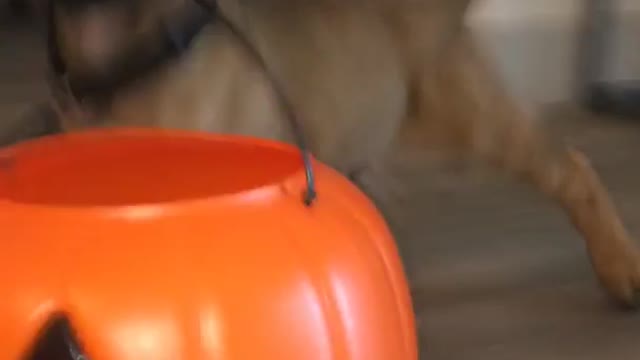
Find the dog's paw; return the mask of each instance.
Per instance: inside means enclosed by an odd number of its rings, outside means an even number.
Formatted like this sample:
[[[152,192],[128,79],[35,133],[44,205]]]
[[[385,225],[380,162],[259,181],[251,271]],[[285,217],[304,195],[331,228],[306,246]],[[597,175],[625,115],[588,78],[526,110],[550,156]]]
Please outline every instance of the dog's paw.
[[[627,249],[626,251],[615,251],[603,254],[601,259],[594,259],[594,263],[596,271],[601,282],[604,287],[614,298],[622,306],[629,309],[636,309],[640,307],[640,252],[634,249],[632,250]]]

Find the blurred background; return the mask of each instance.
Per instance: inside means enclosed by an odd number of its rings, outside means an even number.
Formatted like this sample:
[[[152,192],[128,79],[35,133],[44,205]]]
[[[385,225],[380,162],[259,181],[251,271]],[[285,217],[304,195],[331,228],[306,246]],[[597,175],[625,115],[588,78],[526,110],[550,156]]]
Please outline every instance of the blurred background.
[[[640,80],[640,47],[636,46],[640,33],[640,0],[486,0],[478,1],[468,20],[498,62],[514,92],[527,101],[542,104],[572,101],[580,96],[580,88],[590,81]],[[585,69],[586,65],[595,68]]]
[[[389,220],[396,233],[412,285],[420,329],[421,345],[430,359],[455,360],[527,360],[532,359],[628,360],[640,358],[640,314],[620,312],[611,307],[596,284],[581,241],[559,209],[527,188],[507,180],[470,171],[464,175],[435,172],[422,166],[404,164],[396,168],[410,196],[403,197],[401,206],[409,211]],[[550,130],[587,153],[602,176],[631,231],[640,235],[640,0],[479,0],[467,20],[498,67],[509,87],[523,105],[535,113]],[[35,102],[46,99],[44,56],[42,36],[21,0],[0,0],[0,142],[9,129],[21,128],[25,137],[44,130],[26,126],[19,120],[31,111]]]

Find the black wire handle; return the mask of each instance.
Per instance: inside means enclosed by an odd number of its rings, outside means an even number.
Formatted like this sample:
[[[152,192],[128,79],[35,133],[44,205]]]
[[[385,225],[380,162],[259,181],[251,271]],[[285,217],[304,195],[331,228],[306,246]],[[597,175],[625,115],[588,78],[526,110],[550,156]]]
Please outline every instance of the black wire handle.
[[[288,100],[280,84],[269,70],[264,59],[261,55],[242,33],[227,19],[221,15],[216,1],[210,3],[206,0],[193,0],[195,3],[208,12],[212,20],[216,19],[224,23],[244,45],[260,64],[272,85],[285,113],[285,116],[290,123],[295,138],[298,146],[301,152],[305,171],[306,183],[306,189],[303,195],[303,201],[306,206],[311,206],[317,200],[317,193],[315,177],[315,173],[313,167],[312,155],[306,142],[303,129],[295,114],[294,107]]]

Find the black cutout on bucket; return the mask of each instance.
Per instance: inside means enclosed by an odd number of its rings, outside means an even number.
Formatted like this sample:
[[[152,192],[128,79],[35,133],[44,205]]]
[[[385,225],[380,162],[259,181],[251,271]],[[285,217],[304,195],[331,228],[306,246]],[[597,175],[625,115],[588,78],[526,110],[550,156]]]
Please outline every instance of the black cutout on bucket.
[[[83,353],[75,337],[70,323],[67,318],[61,317],[50,321],[46,327],[41,331],[32,348],[28,354],[23,360],[90,360]]]

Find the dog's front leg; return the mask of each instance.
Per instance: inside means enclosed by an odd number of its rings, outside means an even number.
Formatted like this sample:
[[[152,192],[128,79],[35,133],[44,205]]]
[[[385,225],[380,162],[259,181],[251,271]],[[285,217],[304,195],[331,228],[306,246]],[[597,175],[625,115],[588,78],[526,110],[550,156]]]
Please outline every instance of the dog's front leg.
[[[411,128],[407,136],[417,136],[423,146],[432,146],[468,157],[476,157],[527,182],[556,201],[563,207],[577,229],[584,238],[596,273],[602,284],[616,299],[627,305],[640,306],[640,256],[637,247],[627,233],[611,200],[607,191],[585,157],[574,149],[555,147],[528,119],[498,83],[498,79],[488,68],[468,36],[464,33],[445,55],[438,69],[424,69],[415,86],[414,123],[419,129]]]

